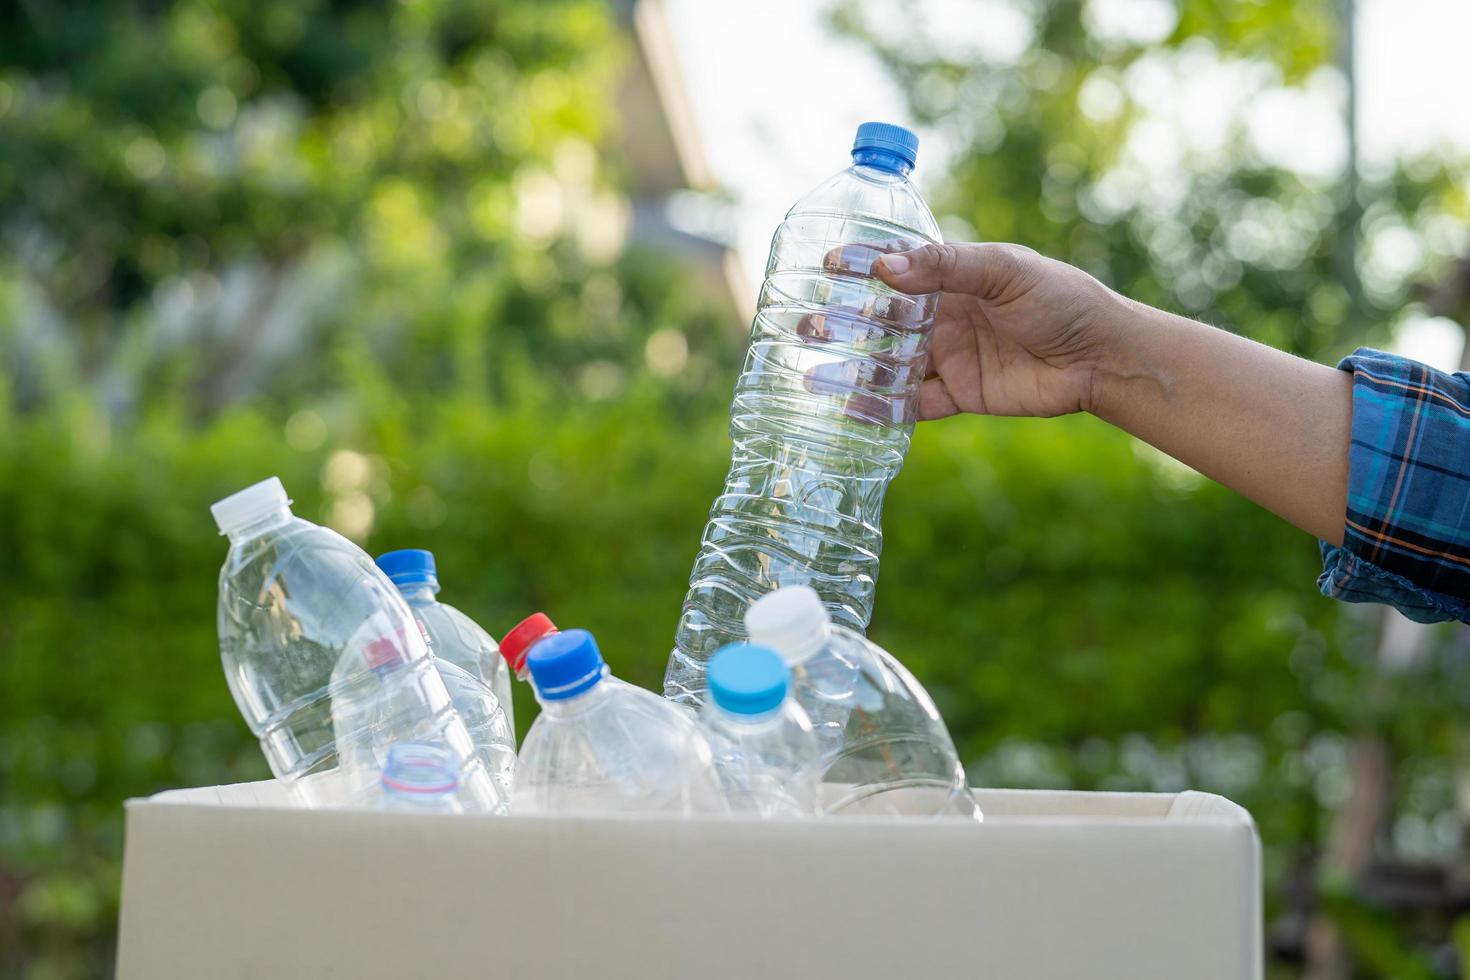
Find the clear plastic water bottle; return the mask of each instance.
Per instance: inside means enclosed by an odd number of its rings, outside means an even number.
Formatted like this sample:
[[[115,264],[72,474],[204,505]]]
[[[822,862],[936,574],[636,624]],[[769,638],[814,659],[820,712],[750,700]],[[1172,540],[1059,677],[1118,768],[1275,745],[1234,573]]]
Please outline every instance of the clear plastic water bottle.
[[[871,617],[881,546],[881,511],[885,490],[907,453],[938,295],[911,296],[892,290],[874,276],[875,262],[884,254],[942,240],[932,214],[908,178],[916,160],[917,137],[898,126],[867,122],[859,128],[852,148],[853,166],[824,182],[794,205],[775,234],[744,368],[737,382],[731,417],[732,463],[724,491],[714,503],[684,603],[665,682],[666,697],[692,705],[703,701],[705,662],[719,647],[742,638],[741,616],[751,601],[783,585],[808,584],[818,592],[838,623],[862,633]]]
[[[509,671],[521,681],[530,682],[530,672],[527,663],[527,657],[532,647],[542,639],[558,632],[557,626],[543,613],[538,611],[525,618],[506,633],[500,645],[500,651]]]
[[[454,665],[489,687],[499,702],[507,720],[514,731],[510,674],[495,640],[480,626],[458,609],[436,599],[441,588],[433,552],[420,549],[404,549],[381,554],[375,561],[401,593],[418,621],[435,656]]]
[[[457,609],[435,600],[439,585],[433,554],[424,550],[410,549],[389,552],[376,558],[377,565],[401,592],[434,656],[434,662],[455,707],[468,728],[476,749],[491,775],[508,797],[513,782],[516,759],[509,672],[492,637]]]
[[[463,813],[458,794],[458,772],[454,757],[446,748],[422,743],[398,743],[390,747],[381,778],[381,794],[378,805],[382,809],[418,812],[447,813]]]
[[[428,650],[402,597],[362,550],[336,533],[293,516],[281,481],[271,478],[215,503],[211,510],[230,547],[219,577],[218,629],[222,662],[234,700],[259,743],[273,772],[296,802],[306,806],[369,805],[376,801],[388,746],[397,741],[425,741],[444,745],[460,758],[459,796],[467,809],[500,809],[505,802],[473,750],[472,741],[428,655]]]
[[[687,713],[655,695],[609,676],[594,638],[585,630],[573,629],[544,638],[529,652],[528,665],[542,711],[530,728],[522,749],[513,804],[516,813],[625,812],[721,812],[726,809],[705,736]]]
[[[744,617],[752,642],[776,650],[793,669],[793,696],[812,720],[820,745],[825,814],[861,814],[954,815],[982,819],[949,733],[928,693],[894,657],[854,631],[833,622],[816,591],[804,586],[782,588],[754,602]]]
[[[708,672],[709,699],[700,716],[713,754],[715,768],[732,812],[767,817],[815,816],[819,813],[820,751],[809,719],[789,694],[790,671],[782,658],[770,649],[750,644],[733,644],[721,649],[710,661]]]
[[[333,723],[338,743],[338,768],[352,798],[359,799],[369,792],[377,792],[389,747],[400,741],[443,743],[460,761],[459,795],[465,810],[501,813],[507,811],[514,770],[513,752],[507,760],[505,750],[483,752],[471,730],[472,722],[458,712],[438,661],[429,653],[416,624],[410,619],[408,626],[348,647],[334,670],[331,687]],[[448,700],[442,708],[437,707],[436,681]],[[509,765],[509,778],[503,770]]]

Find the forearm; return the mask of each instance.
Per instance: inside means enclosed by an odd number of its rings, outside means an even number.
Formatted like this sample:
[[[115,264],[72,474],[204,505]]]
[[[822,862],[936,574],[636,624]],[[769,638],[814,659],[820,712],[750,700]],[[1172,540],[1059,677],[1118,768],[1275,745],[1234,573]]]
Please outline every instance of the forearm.
[[[1351,377],[1346,373],[1296,357],[1236,335],[1123,299],[1100,328],[1108,335],[1095,374],[1093,413],[1250,499],[1302,529],[1333,544],[1341,544],[1346,503],[1352,400]]]

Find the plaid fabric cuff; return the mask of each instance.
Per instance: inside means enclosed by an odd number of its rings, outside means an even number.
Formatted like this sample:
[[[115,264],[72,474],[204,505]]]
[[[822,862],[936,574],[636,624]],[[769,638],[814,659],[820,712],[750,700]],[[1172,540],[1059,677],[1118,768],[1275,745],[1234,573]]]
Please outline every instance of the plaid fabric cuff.
[[[1353,409],[1346,525],[1341,549],[1323,543],[1324,571],[1317,584],[1325,595],[1347,601],[1371,601],[1391,604],[1416,621],[1470,620],[1470,374],[1447,374],[1402,357],[1362,348],[1338,365],[1353,374]]]
[[[1388,572],[1359,558],[1342,548],[1319,541],[1325,568],[1316,582],[1323,595],[1346,602],[1365,602],[1391,605],[1410,619],[1423,624],[1456,620],[1470,623],[1470,608],[1463,602],[1417,587],[1406,579]]]

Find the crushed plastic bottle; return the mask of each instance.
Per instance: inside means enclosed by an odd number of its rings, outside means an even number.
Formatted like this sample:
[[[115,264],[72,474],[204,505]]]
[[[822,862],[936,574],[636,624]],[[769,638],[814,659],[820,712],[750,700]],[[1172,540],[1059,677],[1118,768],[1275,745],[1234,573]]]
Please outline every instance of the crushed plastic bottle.
[[[909,180],[919,141],[910,131],[884,123],[863,123],[852,146],[853,166],[826,181],[795,204],[774,236],[744,369],[737,383],[731,413],[732,460],[726,486],[715,502],[690,579],[665,680],[665,696],[695,707],[704,700],[704,663],[722,645],[742,639],[741,617],[749,603],[780,586],[805,583],[817,591],[838,623],[862,633],[871,617],[881,546],[881,511],[885,490],[902,465],[909,443],[938,297],[902,295],[874,277],[878,257],[942,240],[933,215]]]
[[[218,627],[222,662],[232,695],[275,775],[295,802],[305,806],[370,805],[376,801],[388,746],[401,740],[443,744],[460,758],[459,796],[466,809],[502,810],[506,802],[474,752],[468,730],[455,710],[408,609],[394,587],[360,548],[334,532],[293,516],[281,481],[272,477],[215,503],[210,510],[231,544],[219,577]]]
[[[752,603],[744,619],[753,642],[777,651],[792,668],[794,697],[812,719],[820,746],[825,814],[954,815],[982,819],[951,737],[928,693],[897,659],[857,633],[833,621],[817,593],[806,586],[780,589]]]
[[[585,630],[572,629],[544,638],[529,651],[528,664],[542,711],[531,727],[523,744],[513,804],[515,813],[630,812],[696,813],[726,811],[726,803],[712,768],[709,745],[696,723],[682,710],[655,695],[609,676],[594,638]]]
[[[435,666],[444,682],[454,707],[468,727],[476,751],[508,799],[513,784],[516,756],[508,669],[492,637],[460,611],[436,600],[439,584],[433,554],[425,550],[411,549],[390,552],[378,557],[375,562],[403,596],[433,654]]]
[[[733,644],[721,649],[710,661],[708,675],[710,698],[701,712],[701,720],[713,754],[715,768],[732,812],[766,817],[816,816],[820,811],[820,749],[807,715],[789,695],[791,672],[777,652],[750,644]]]

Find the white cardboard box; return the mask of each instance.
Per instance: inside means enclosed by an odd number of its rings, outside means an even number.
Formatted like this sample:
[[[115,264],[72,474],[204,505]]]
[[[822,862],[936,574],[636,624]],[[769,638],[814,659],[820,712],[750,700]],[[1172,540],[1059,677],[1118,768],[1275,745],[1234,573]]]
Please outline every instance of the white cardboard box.
[[[119,949],[119,980],[281,980],[445,978],[636,978],[640,980],[921,980],[955,977],[1056,980],[1255,980],[1263,975],[1259,845],[1249,814],[1223,798],[1198,793],[1160,794],[976,791],[986,822],[885,818],[764,822],[736,819],[443,817],[369,811],[312,811],[284,808],[276,785],[262,783],[169,792],[128,803]]]

